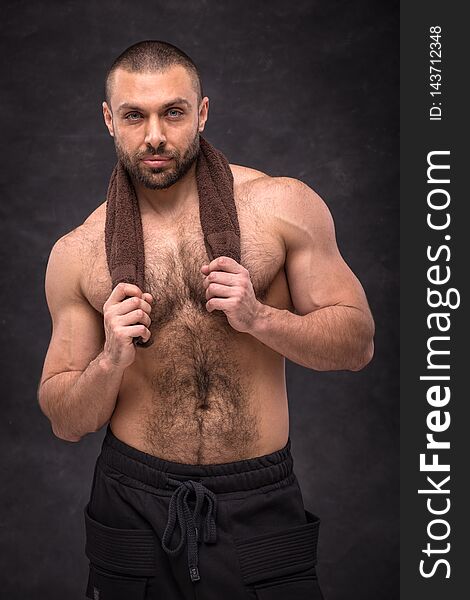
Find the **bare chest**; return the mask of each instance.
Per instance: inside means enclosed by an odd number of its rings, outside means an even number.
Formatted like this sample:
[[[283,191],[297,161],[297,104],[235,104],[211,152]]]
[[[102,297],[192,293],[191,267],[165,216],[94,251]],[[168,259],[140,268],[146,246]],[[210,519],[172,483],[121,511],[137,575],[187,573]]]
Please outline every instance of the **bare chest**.
[[[201,265],[209,263],[198,213],[190,215],[175,227],[169,228],[158,227],[147,219],[142,222],[144,242],[145,262],[145,291],[151,293],[155,299],[151,316],[153,329],[160,331],[167,325],[178,319],[203,317],[209,315],[206,309],[206,292],[203,284],[204,276],[200,271]],[[259,301],[276,306],[289,305],[289,295],[283,267],[285,258],[283,245],[274,232],[262,224],[258,218],[242,213],[239,217],[241,236],[241,264],[248,269],[256,297]],[[104,305],[112,290],[111,280],[106,259],[103,230],[86,261],[88,263],[83,275],[82,288],[89,302],[101,314]]]

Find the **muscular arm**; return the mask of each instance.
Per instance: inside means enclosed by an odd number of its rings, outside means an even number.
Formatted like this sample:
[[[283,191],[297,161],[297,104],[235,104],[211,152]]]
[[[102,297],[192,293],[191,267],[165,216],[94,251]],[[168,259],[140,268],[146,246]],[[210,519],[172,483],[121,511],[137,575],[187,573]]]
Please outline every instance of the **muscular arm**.
[[[103,351],[104,335],[102,316],[93,309],[81,292],[79,281],[80,258],[77,242],[73,232],[57,241],[51,252],[46,271],[45,286],[46,296],[52,320],[52,335],[46,356],[42,375],[38,390],[38,399],[42,411],[50,420],[54,434],[67,441],[77,441],[87,433],[99,430],[110,418],[114,410],[124,370],[114,365]]]
[[[286,310],[281,310],[259,303],[257,314],[248,333],[291,360],[306,367],[322,371],[343,369],[357,371],[366,366],[373,356],[374,323],[363,288],[342,257],[337,247],[333,220],[327,206],[319,196],[305,184],[291,178],[279,178],[280,183],[277,193],[284,195],[285,208],[280,211],[281,228],[287,251],[285,268],[291,295],[296,314]]]

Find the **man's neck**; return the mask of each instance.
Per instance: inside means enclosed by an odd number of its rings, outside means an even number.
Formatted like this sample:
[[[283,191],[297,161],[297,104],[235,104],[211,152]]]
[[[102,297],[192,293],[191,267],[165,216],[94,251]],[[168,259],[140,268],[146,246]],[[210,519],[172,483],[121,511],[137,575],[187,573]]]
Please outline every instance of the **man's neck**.
[[[188,172],[178,181],[167,189],[151,189],[146,187],[138,181],[133,182],[140,208],[141,214],[148,213],[158,218],[172,221],[178,219],[193,203],[198,201],[198,195],[195,171],[195,164],[193,164]]]

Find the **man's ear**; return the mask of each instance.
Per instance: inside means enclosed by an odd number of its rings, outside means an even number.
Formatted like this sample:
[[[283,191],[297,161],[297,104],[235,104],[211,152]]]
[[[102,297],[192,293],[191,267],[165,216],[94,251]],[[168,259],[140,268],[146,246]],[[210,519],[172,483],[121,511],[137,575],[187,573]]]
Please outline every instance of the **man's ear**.
[[[199,132],[201,133],[204,129],[208,116],[209,103],[209,99],[206,95],[201,101],[199,109]]]
[[[112,114],[110,109],[105,100],[102,104],[103,114],[105,123],[111,136],[114,137],[114,131],[112,118]]]

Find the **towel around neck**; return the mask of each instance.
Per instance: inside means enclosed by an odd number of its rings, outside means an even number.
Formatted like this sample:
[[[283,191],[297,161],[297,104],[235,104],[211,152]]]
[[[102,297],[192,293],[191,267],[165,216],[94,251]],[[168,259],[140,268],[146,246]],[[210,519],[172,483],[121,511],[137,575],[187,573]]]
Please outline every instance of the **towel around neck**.
[[[228,256],[240,263],[240,231],[233,189],[233,177],[226,157],[200,135],[200,149],[196,164],[196,178],[199,201],[199,212],[206,250],[210,261],[219,256]],[[145,260],[141,215],[139,205],[133,184],[123,164],[118,160],[111,175],[107,192],[105,230],[105,242],[107,262],[112,282],[112,290],[120,282],[132,283],[145,292]],[[149,347],[154,342],[152,337],[145,343],[140,336],[133,339],[135,344],[141,347]]]

